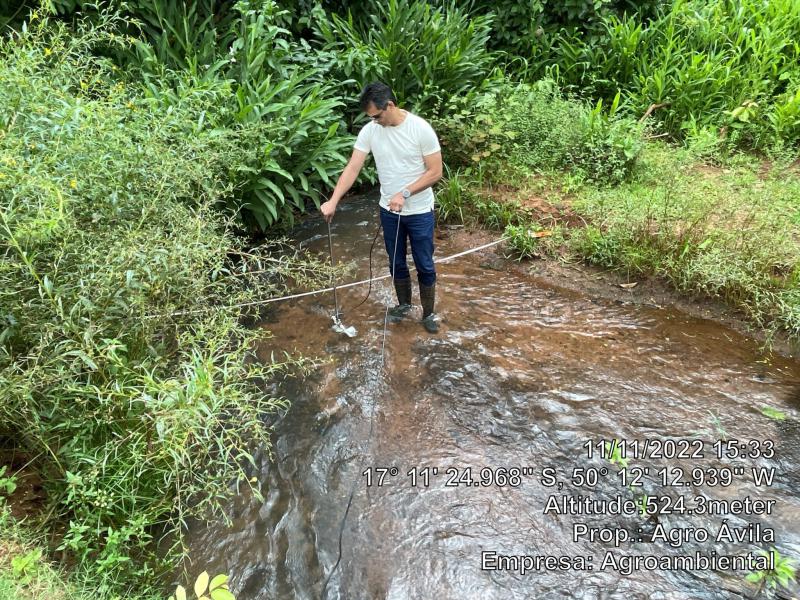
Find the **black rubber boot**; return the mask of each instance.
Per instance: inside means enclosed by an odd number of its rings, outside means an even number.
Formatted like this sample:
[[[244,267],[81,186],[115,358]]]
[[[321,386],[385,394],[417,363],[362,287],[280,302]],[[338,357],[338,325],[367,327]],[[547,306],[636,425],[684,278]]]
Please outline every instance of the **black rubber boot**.
[[[412,290],[410,277],[403,279],[394,279],[394,285],[398,301],[398,305],[389,309],[388,313],[390,322],[398,322],[410,312],[412,308],[411,301]]]
[[[423,309],[423,316],[422,323],[428,333],[437,333],[439,328],[438,321],[434,312],[435,296],[435,281],[431,286],[427,286],[420,284],[420,298]]]

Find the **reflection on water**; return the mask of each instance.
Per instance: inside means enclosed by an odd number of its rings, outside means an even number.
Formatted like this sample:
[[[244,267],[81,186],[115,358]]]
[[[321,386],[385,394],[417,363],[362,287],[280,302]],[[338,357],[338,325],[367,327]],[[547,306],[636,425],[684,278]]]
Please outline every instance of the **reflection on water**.
[[[260,457],[263,503],[246,494],[231,503],[232,527],[213,522],[192,531],[193,561],[212,572],[228,572],[238,600],[319,599],[323,582],[339,556],[340,527],[351,490],[356,489],[341,539],[341,561],[328,585],[327,598],[356,599],[705,598],[744,598],[756,592],[739,571],[601,568],[603,561],[631,556],[741,555],[776,546],[783,554],[800,558],[800,409],[785,399],[800,379],[800,364],[777,357],[765,362],[753,343],[727,328],[671,310],[621,304],[590,298],[511,271],[481,268],[492,249],[439,266],[437,310],[444,320],[438,336],[427,336],[418,321],[420,314],[388,329],[384,373],[381,363],[384,306],[394,300],[389,281],[377,282],[368,301],[354,310],[367,288],[340,291],[345,325],[354,325],[360,334],[352,340],[330,330],[331,294],[280,307],[273,321],[263,325],[275,335],[260,350],[264,357],[276,348],[332,357],[332,362],[304,381],[287,383],[282,391],[294,404],[275,429],[273,461]],[[692,506],[704,500],[771,500],[769,514],[629,514],[562,514],[544,511],[550,497],[562,496]],[[704,439],[703,458],[651,457],[627,457],[627,472],[641,475],[640,486],[626,487],[617,474],[624,464],[599,457],[601,442],[589,460],[587,441],[664,439]],[[373,200],[361,199],[344,204],[333,225],[335,255],[358,260],[360,278],[368,274],[368,254],[377,223]],[[715,458],[712,442],[719,440],[773,440],[775,457]],[[541,564],[534,570],[496,570],[496,555],[583,558],[584,570]],[[328,250],[325,223],[312,218],[295,233],[299,244],[320,251]],[[754,485],[751,468],[775,469],[773,485]],[[713,541],[723,521],[745,539]],[[678,545],[657,538],[660,532],[684,533],[689,538]],[[437,247],[437,257],[464,250],[443,239]],[[382,274],[387,262],[379,241],[373,267]],[[761,414],[764,406],[776,407],[787,416],[782,422]],[[552,474],[564,487],[543,485],[543,473]],[[708,542],[690,534],[691,529],[708,531]],[[509,473],[515,474],[514,485],[481,485],[504,482]],[[361,473],[368,468],[374,483],[369,489]],[[711,482],[732,473],[731,485]],[[597,475],[596,485],[582,484],[581,478]],[[759,523],[760,535],[744,527]]]

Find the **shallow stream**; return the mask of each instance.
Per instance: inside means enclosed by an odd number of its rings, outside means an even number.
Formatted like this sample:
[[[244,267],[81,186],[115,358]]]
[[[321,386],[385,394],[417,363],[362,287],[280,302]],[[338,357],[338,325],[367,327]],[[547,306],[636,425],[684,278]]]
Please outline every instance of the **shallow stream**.
[[[260,349],[261,357],[287,349],[333,359],[308,379],[286,383],[280,391],[292,400],[292,407],[275,427],[273,459],[259,456],[262,503],[246,493],[230,504],[231,527],[216,522],[192,531],[192,560],[212,573],[227,572],[237,600],[318,599],[333,568],[324,597],[341,600],[598,598],[721,599],[753,597],[757,587],[744,581],[747,571],[703,568],[669,570],[660,565],[625,565],[626,557],[738,555],[772,547],[800,560],[800,403],[791,396],[800,384],[800,362],[759,353],[757,344],[728,328],[671,309],[603,299],[563,289],[498,261],[495,247],[439,265],[437,311],[443,319],[439,335],[430,336],[422,329],[416,280],[413,316],[387,329],[384,370],[381,366],[384,309],[394,298],[388,279],[374,284],[369,300],[355,310],[367,286],[340,291],[345,325],[355,325],[359,335],[352,340],[330,330],[331,293],[279,306],[265,327],[274,335]],[[359,198],[342,204],[333,225],[335,258],[358,261],[357,279],[367,278],[369,248],[378,223],[374,199]],[[304,247],[327,253],[327,230],[320,218],[310,218],[296,230],[295,240]],[[637,503],[633,514],[613,515],[608,503],[589,516],[562,504],[568,497]],[[470,235],[436,240],[439,258],[467,249]],[[603,441],[623,440],[627,463],[623,481],[621,457],[607,454]],[[746,497],[763,501],[762,514],[735,514]],[[386,272],[385,252],[379,238],[373,258],[376,275]],[[752,470],[775,477],[771,484],[755,484]],[[344,529],[339,532],[352,490],[353,495]],[[703,513],[710,500],[726,500]],[[798,596],[796,585],[782,597]],[[673,544],[662,536],[681,536]]]

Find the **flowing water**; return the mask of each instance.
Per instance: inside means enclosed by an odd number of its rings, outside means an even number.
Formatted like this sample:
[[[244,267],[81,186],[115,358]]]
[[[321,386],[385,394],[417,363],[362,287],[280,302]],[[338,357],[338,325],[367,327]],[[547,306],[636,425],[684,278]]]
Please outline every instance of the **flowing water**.
[[[388,279],[375,284],[369,299],[355,310],[367,286],[340,291],[344,325],[355,325],[359,335],[352,340],[331,330],[332,294],[281,304],[265,327],[274,334],[259,351],[265,359],[272,351],[293,350],[332,359],[306,380],[284,383],[280,391],[294,402],[275,426],[273,457],[259,456],[261,501],[245,492],[230,504],[231,526],[213,522],[192,530],[192,561],[212,573],[227,572],[238,600],[297,599],[480,599],[587,598],[720,599],[753,597],[757,587],[744,581],[747,572],[700,566],[687,571],[668,564],[630,565],[631,557],[739,555],[773,547],[800,560],[800,405],[791,397],[800,382],[800,363],[780,357],[760,355],[756,343],[721,325],[668,309],[594,298],[497,265],[494,248],[439,265],[437,311],[442,317],[441,333],[431,337],[421,328],[419,309],[402,323],[388,326],[382,369],[384,307],[394,300]],[[377,225],[374,197],[345,202],[333,223],[335,258],[358,261],[357,279],[367,278],[369,248]],[[588,515],[561,503],[568,497],[635,502],[653,515],[634,510],[618,516],[607,503]],[[327,253],[326,224],[312,217],[294,235],[301,246]],[[622,481],[620,456],[603,456],[604,440],[626,440],[627,481]],[[436,241],[439,258],[466,249],[463,236],[458,246],[450,239]],[[745,514],[732,500],[764,500],[760,514]],[[380,237],[373,256],[376,275],[387,271]],[[754,482],[753,468],[775,473],[771,484]],[[709,500],[728,500],[700,515]],[[797,586],[780,593],[787,599],[798,595]],[[740,449],[733,440],[759,442]],[[784,414],[764,415],[765,406]]]

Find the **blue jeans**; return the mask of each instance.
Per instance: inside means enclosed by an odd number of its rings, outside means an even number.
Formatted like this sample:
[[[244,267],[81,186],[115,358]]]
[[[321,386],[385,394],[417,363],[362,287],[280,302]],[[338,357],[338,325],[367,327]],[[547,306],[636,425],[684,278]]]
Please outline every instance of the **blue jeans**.
[[[412,254],[420,285],[431,286],[436,280],[435,266],[433,260],[433,250],[434,214],[432,210],[424,213],[405,216],[401,216],[380,207],[380,217],[383,230],[385,246],[389,259],[390,273],[397,279],[405,279],[410,277],[406,260],[407,252],[407,240],[410,240]],[[394,246],[396,237],[398,245],[396,255]],[[392,265],[392,256],[394,260]]]

